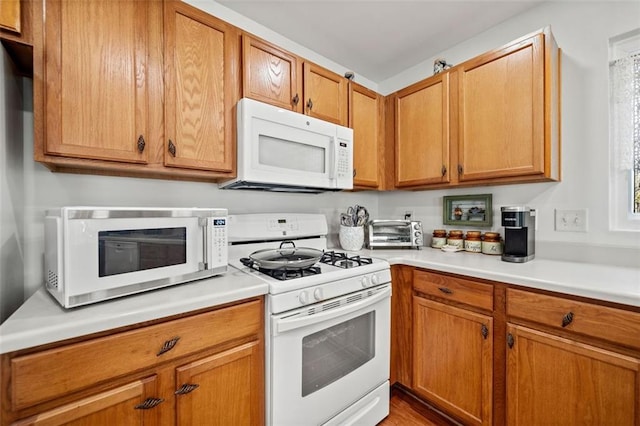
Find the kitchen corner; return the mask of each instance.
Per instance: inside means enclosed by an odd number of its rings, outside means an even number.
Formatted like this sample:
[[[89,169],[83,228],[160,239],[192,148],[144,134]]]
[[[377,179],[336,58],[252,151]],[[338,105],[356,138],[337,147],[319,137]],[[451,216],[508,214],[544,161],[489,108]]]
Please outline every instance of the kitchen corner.
[[[61,307],[48,293],[44,287],[39,290],[20,307],[9,319],[0,325],[0,354],[6,353],[101,332],[129,326],[241,301],[267,294],[268,286],[264,282],[230,267],[226,274],[189,283],[68,310]]]

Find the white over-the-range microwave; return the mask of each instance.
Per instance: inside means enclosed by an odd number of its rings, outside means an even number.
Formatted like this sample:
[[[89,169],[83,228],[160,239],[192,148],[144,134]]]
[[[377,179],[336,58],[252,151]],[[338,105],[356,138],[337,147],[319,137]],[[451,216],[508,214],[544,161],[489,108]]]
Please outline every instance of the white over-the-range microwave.
[[[227,209],[189,208],[126,208],[104,207],[64,207],[48,211],[45,218],[45,287],[63,307],[70,308],[208,277],[226,272],[228,263],[227,230]]]
[[[286,192],[306,192],[315,193],[353,188],[353,130],[349,128],[243,97],[237,104],[237,178],[220,184],[220,187],[230,189],[256,189]]]

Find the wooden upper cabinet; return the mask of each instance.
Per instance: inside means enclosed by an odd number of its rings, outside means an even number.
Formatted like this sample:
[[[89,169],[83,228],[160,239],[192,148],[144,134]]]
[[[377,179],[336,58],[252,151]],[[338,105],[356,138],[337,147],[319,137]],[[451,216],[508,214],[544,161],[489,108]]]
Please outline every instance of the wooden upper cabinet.
[[[348,126],[348,79],[309,62],[303,63],[304,77],[304,111],[308,115],[344,126]]]
[[[354,131],[354,175],[353,182],[355,187],[370,188],[380,188],[383,184],[384,177],[383,172],[385,165],[385,157],[383,131],[384,103],[381,95],[358,84],[351,82],[349,86],[349,125]]]
[[[0,3],[0,29],[11,31],[17,33],[21,33],[21,4],[20,0],[2,0]]]
[[[449,181],[449,73],[444,73],[422,81],[400,91],[393,96],[395,107],[396,187],[420,186],[432,184],[441,184]]]
[[[165,165],[223,172],[232,172],[235,158],[235,150],[233,105],[234,91],[233,74],[234,58],[237,54],[235,29],[224,22],[180,1],[166,1],[165,6],[165,40],[164,53],[166,74],[165,87]]]
[[[299,61],[297,57],[264,41],[260,40],[244,33],[242,37],[243,75],[243,96],[298,112],[302,112],[302,87]]]
[[[146,147],[149,132],[148,113],[148,69],[149,41],[151,37],[157,37],[148,21],[152,2],[134,1],[68,1],[46,0],[44,26],[46,49],[43,78],[46,83],[44,126],[44,153],[77,158],[110,160],[146,164],[148,151]]]
[[[344,77],[300,58],[274,45],[248,34],[242,34],[242,43],[243,73],[242,96],[250,98],[345,126],[348,126],[348,80]]]
[[[461,182],[486,179],[512,177],[535,177],[559,179],[559,133],[557,125],[558,101],[558,49],[550,33],[539,32],[514,42],[506,47],[489,52],[462,64],[457,70],[459,81],[459,104],[458,177]]]
[[[520,326],[509,324],[507,330],[511,348],[507,348],[507,424],[515,426],[522,425],[552,425],[575,426],[589,424],[638,426],[640,417],[640,359],[620,354],[539,331]]]

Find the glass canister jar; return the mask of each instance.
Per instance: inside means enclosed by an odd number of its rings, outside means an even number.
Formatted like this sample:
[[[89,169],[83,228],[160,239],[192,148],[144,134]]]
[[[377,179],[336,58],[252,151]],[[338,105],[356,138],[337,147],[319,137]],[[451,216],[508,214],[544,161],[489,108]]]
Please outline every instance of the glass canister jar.
[[[445,245],[447,244],[447,237],[446,230],[442,229],[437,229],[432,232],[434,233],[433,234],[431,244],[432,249],[433,248],[440,248]]]
[[[497,255],[502,254],[503,250],[501,241],[500,234],[496,232],[487,232],[484,234],[484,238],[482,242],[482,253],[484,254]]]
[[[481,233],[480,231],[468,231],[465,238],[464,243],[464,249],[469,252],[480,253],[482,248]]]
[[[460,230],[451,230],[447,238],[447,245],[452,246],[454,246],[460,249],[464,249],[463,238],[463,232]]]

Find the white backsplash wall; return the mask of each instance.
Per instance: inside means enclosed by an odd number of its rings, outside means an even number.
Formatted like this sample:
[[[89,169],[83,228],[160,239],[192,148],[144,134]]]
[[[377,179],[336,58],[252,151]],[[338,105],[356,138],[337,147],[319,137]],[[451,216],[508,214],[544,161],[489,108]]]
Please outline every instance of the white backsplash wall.
[[[0,322],[21,305],[23,300],[24,266],[23,261],[24,239],[24,217],[23,172],[23,123],[22,78],[18,76],[12,62],[4,48],[0,46]]]

